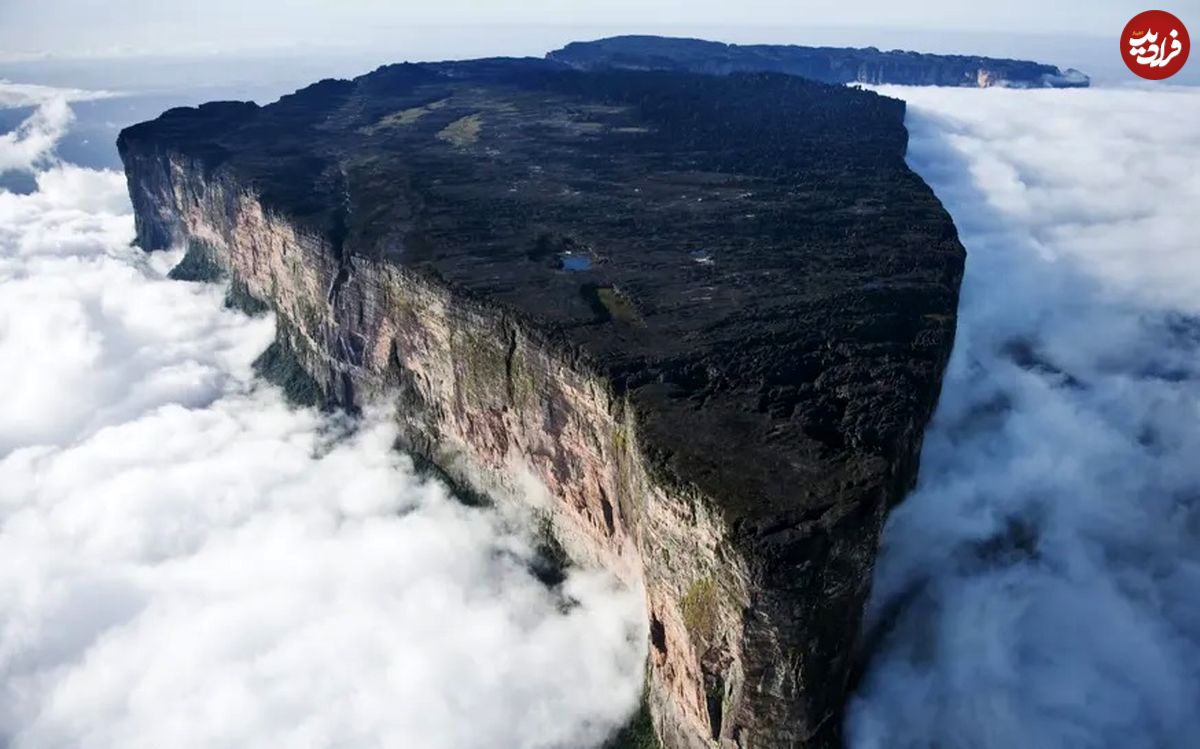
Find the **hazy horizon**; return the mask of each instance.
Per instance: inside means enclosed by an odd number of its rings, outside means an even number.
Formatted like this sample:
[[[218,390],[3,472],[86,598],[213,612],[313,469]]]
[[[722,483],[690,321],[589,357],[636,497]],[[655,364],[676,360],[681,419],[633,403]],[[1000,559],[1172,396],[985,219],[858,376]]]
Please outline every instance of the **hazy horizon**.
[[[1092,77],[1093,85],[1143,86],[1147,83],[1129,73],[1116,52],[1114,37],[985,31],[924,30],[867,26],[806,25],[766,26],[757,24],[705,25],[562,25],[530,24],[504,26],[504,34],[495,33],[496,26],[444,25],[409,28],[393,35],[388,43],[367,40],[357,46],[302,39],[288,45],[222,52],[179,48],[169,53],[145,51],[87,57],[81,49],[74,54],[19,58],[0,45],[0,78],[22,83],[113,88],[124,91],[173,90],[188,88],[242,86],[261,103],[322,78],[357,76],[383,64],[497,56],[540,56],[569,42],[632,33],[693,37],[738,44],[794,44],[818,46],[871,46],[943,54],[968,54],[1025,59],[1081,70]],[[1170,80],[1169,85],[1200,85],[1200,68],[1193,63]]]
[[[948,0],[932,0],[914,7],[876,0],[848,4],[831,0],[745,0],[737,5],[709,0],[664,0],[653,4],[631,0],[613,0],[602,5],[542,0],[530,0],[516,5],[475,0],[445,0],[436,4],[395,3],[382,0],[359,0],[333,5],[305,0],[265,0],[251,4],[230,0],[167,4],[150,0],[111,0],[101,5],[87,0],[47,0],[36,4],[5,1],[0,3],[0,48],[12,53],[87,55],[197,51],[201,47],[211,51],[232,52],[294,45],[298,39],[329,45],[385,42],[394,34],[413,27],[551,26],[627,28],[710,26],[740,26],[748,22],[765,27],[886,27],[927,32],[985,30],[992,32],[1116,36],[1135,9],[1117,0],[1048,4],[1034,0],[1013,0],[1001,5],[968,5]]]

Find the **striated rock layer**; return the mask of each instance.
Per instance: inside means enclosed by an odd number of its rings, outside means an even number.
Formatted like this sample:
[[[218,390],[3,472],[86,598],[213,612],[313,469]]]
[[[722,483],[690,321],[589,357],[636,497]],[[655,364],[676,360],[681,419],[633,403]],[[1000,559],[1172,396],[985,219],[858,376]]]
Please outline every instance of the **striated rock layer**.
[[[323,81],[272,104],[220,103],[170,112],[124,131],[118,140],[144,249],[187,243],[186,269],[228,273],[240,298],[268,304],[279,316],[279,337],[271,356],[296,392],[349,408],[381,395],[394,398],[406,446],[477,492],[535,505],[575,560],[604,566],[646,593],[650,650],[648,692],[655,728],[667,747],[834,746],[882,521],[914,480],[923,429],[933,409],[952,342],[963,252],[950,219],[927,187],[904,164],[903,102],[779,75],[704,76],[679,73],[579,72],[534,59],[383,67],[354,81]]]
[[[781,72],[830,83],[853,83],[982,87],[999,86],[1023,88],[1066,88],[1087,87],[1090,81],[1087,75],[1075,69],[1062,70],[1054,66],[1030,61],[965,55],[942,55],[899,50],[883,51],[873,48],[808,47],[795,45],[736,45],[693,39],[646,36],[619,36],[588,42],[575,42],[548,54],[548,58],[581,69],[660,69],[721,74],[764,71]]]

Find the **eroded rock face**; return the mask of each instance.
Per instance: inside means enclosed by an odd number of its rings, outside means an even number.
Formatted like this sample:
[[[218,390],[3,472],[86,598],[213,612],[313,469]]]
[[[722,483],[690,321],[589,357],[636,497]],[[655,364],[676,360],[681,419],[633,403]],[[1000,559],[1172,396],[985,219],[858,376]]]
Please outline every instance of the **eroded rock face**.
[[[267,107],[229,103],[173,112],[123,132],[119,141],[143,248],[179,243],[232,276],[241,295],[268,303],[278,314],[280,339],[328,402],[352,407],[378,396],[394,397],[406,446],[477,491],[538,507],[575,560],[604,566],[646,593],[650,645],[650,701],[656,729],[667,747],[834,746],[882,520],[914,480],[917,454],[952,341],[963,254],[950,221],[928,188],[904,166],[903,104],[880,96],[777,76],[718,78],[668,73],[579,73],[536,61],[487,62],[387,67],[354,81],[325,81]]]

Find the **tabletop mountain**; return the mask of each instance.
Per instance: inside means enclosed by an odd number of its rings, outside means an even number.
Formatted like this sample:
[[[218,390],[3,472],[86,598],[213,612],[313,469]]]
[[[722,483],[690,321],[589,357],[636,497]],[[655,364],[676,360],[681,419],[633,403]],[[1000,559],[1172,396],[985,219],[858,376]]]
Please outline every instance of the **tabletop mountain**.
[[[299,399],[354,409],[381,397],[394,401],[405,448],[476,493],[532,504],[574,560],[604,566],[646,595],[649,645],[648,696],[656,732],[668,747],[834,746],[883,519],[914,481],[919,450],[952,344],[963,253],[950,218],[927,186],[905,165],[904,103],[872,93],[776,73],[711,76],[678,71],[576,70],[555,61],[502,59],[384,67],[354,80],[325,80],[265,106],[230,101],[177,110],[124,130],[119,138],[142,247],[189,246],[177,276],[230,278],[233,299],[275,310],[279,335],[262,364]]]

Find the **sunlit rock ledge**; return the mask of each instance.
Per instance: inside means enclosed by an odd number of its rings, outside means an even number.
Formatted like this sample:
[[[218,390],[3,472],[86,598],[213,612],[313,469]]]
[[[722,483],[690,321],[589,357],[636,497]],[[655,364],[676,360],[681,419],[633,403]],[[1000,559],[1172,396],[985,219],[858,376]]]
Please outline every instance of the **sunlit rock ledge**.
[[[648,695],[655,730],[666,747],[835,747],[880,530],[887,512],[913,484],[921,441],[952,345],[963,252],[951,220],[926,185],[905,166],[904,103],[874,93],[773,74],[706,76],[671,72],[575,71],[550,60],[487,60],[464,63],[388,66],[352,81],[324,80],[266,107],[232,101],[173,111],[122,132],[119,141],[142,246],[148,250],[186,243],[195,275],[228,275],[241,302],[270,305],[279,320],[272,370],[299,399],[352,408],[382,394],[395,400],[405,446],[466,488],[536,507],[574,560],[603,566],[646,593],[650,653]]]

